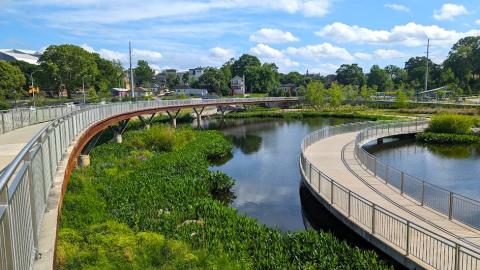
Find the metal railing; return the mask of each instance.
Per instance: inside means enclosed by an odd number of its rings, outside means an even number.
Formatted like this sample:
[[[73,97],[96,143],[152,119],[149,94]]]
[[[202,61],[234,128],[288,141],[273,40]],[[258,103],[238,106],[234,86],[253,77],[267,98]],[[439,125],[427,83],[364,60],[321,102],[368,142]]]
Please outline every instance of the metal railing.
[[[385,137],[395,135],[420,132],[426,129],[428,125],[428,121],[424,121],[402,122],[398,122],[388,123],[367,128],[358,133],[355,142],[355,155],[360,164],[384,181],[398,190],[398,192],[411,198],[418,202],[421,206],[426,206],[442,214],[446,215],[449,219],[453,219],[480,230],[480,202],[440,187],[423,180],[417,178],[387,164],[366,151],[363,146],[367,143],[377,138]]]
[[[0,269],[31,269],[37,254],[40,230],[50,189],[59,164],[71,143],[89,126],[98,121],[118,114],[145,109],[175,106],[208,105],[248,102],[264,102],[297,101],[297,98],[234,98],[230,99],[220,99],[202,100],[198,99],[161,101],[149,101],[93,105],[73,110],[64,110],[51,114],[41,113],[28,123],[57,117],[33,137],[9,165],[5,168],[0,176]],[[22,125],[26,125],[22,114],[22,118],[12,118],[13,124],[9,125],[10,130],[22,126],[16,123],[17,119],[22,119]],[[1,115],[10,115],[10,111]],[[48,118],[41,118],[47,114]],[[45,112],[50,109],[46,107]]]
[[[304,179],[312,189],[336,210],[367,232],[402,251],[405,256],[411,256],[434,268],[441,269],[480,269],[480,254],[473,250],[463,245],[445,238],[421,226],[407,220],[381,207],[342,185],[322,172],[305,157],[305,150],[314,143],[331,136],[344,133],[360,131],[376,124],[371,122],[363,122],[323,128],[312,133],[305,137],[301,145],[300,167]]]

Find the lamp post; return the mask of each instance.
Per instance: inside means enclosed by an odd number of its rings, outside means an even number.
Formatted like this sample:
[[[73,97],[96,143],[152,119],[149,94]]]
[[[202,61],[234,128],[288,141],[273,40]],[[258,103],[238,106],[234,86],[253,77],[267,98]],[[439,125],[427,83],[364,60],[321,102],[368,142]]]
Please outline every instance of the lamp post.
[[[82,77],[82,83],[83,99],[83,103],[86,104],[86,99],[85,90],[85,86],[84,79],[93,75],[86,75]]]
[[[35,108],[35,97],[34,82],[33,75],[37,72],[44,71],[42,70],[37,70],[35,71],[34,71],[30,73],[31,83],[32,93],[33,105]]]

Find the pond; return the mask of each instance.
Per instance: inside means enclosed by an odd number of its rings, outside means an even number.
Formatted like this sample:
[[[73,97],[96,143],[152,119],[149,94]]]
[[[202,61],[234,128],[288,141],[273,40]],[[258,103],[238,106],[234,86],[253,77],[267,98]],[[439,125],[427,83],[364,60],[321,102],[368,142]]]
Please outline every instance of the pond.
[[[390,138],[380,145],[374,144],[368,145],[365,149],[385,163],[386,163],[409,174],[441,187],[480,201],[480,145],[449,145],[427,144],[416,142],[415,139],[406,139]]]
[[[237,180],[234,189],[236,198],[232,204],[241,213],[256,219],[261,223],[272,227],[276,227],[284,231],[293,231],[304,230],[305,226],[302,217],[299,189],[301,178],[299,167],[300,145],[303,138],[311,132],[327,125],[336,125],[356,121],[352,119],[320,118],[308,118],[300,120],[286,119],[207,119],[203,121],[203,128],[220,130],[234,143],[233,155],[222,164],[215,165],[210,169],[222,171]]]

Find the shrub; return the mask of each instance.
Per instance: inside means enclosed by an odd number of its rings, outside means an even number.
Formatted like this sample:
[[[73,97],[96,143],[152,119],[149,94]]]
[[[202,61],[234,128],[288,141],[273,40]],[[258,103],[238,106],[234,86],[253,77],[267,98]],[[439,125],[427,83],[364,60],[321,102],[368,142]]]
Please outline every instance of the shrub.
[[[473,118],[470,116],[454,114],[441,114],[432,117],[431,121],[428,128],[427,127],[427,132],[438,133],[463,134],[471,134],[471,129],[474,125]]]
[[[480,142],[480,136],[467,134],[459,134],[443,133],[424,132],[416,134],[416,140],[427,143],[436,143],[453,144],[457,143],[462,144],[467,144],[476,143]]]

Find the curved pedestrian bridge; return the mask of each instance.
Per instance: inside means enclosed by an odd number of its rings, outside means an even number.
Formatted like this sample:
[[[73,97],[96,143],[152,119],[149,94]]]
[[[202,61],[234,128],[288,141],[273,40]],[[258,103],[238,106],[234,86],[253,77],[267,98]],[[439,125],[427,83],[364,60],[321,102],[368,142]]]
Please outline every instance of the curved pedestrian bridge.
[[[420,132],[428,123],[415,121],[407,123],[399,122],[379,125],[372,122],[352,124],[324,128],[307,136],[302,144],[301,169],[304,180],[310,190],[325,207],[333,214],[362,237],[409,269],[419,268],[436,269],[480,269],[480,231],[476,221],[480,215],[478,203],[421,181],[380,162],[366,152],[362,147],[365,143],[388,136]]]
[[[50,107],[21,110],[0,111],[0,269],[53,269],[57,224],[64,193],[68,184],[69,177],[77,162],[77,158],[93,147],[102,131],[108,128],[113,130],[117,141],[121,143],[121,136],[129,120],[136,117],[148,128],[157,112],[167,113],[170,117],[172,125],[176,125],[176,119],[181,109],[193,109],[199,124],[205,107],[217,107],[223,114],[228,106],[260,104],[277,104],[298,102],[298,98],[266,98],[199,99],[173,100],[166,101],[160,100],[104,104],[76,107]]]

